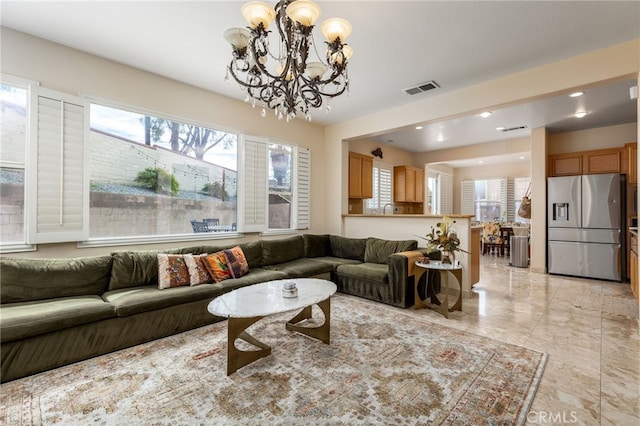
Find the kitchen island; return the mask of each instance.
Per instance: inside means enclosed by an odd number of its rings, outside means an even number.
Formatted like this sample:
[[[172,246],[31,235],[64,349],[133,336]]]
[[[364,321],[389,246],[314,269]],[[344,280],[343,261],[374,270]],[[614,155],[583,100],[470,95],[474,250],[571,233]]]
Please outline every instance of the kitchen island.
[[[373,215],[369,214],[345,214],[342,218],[343,235],[347,237],[356,238],[374,237],[393,240],[416,239],[419,247],[426,247],[426,242],[423,238],[437,223],[442,221],[443,215],[406,214]],[[460,261],[463,269],[462,290],[463,297],[471,298],[471,286],[479,280],[479,250],[477,244],[473,244],[471,222],[475,217],[471,215],[452,214],[447,216],[456,221],[453,225],[461,242],[460,248],[470,253],[456,252],[456,260]],[[478,238],[475,231],[474,238]]]

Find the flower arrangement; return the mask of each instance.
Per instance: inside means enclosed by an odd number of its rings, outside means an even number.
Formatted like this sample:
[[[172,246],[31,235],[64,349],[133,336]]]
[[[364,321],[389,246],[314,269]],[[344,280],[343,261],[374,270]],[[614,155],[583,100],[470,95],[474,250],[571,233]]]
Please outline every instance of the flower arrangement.
[[[442,222],[438,222],[435,227],[431,226],[431,230],[424,238],[427,242],[427,248],[430,252],[438,250],[451,252],[460,251],[467,253],[468,252],[460,248],[460,241],[454,228],[455,221],[448,216],[444,216]]]

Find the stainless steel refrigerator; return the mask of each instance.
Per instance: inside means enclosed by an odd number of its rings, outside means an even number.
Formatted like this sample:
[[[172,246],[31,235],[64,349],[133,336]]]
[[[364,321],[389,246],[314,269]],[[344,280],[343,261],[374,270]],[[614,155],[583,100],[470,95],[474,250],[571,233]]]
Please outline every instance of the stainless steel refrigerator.
[[[548,243],[547,260],[549,273],[618,281],[622,280],[625,265],[624,234],[622,227],[624,223],[624,176],[619,174],[596,174],[589,175],[548,178],[547,186],[548,234]]]

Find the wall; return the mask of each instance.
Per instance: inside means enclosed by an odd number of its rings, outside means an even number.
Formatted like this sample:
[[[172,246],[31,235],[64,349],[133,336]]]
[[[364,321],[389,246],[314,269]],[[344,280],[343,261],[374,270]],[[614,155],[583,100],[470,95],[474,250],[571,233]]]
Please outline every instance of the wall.
[[[629,142],[637,142],[637,123],[633,123],[603,127],[587,130],[553,134],[549,134],[549,154],[558,154],[608,148],[618,148],[623,146]]]
[[[413,165],[413,160],[414,156],[412,153],[399,149],[379,144],[375,141],[368,139],[360,139],[362,140],[352,141],[348,142],[349,151],[355,152],[366,155],[372,156],[371,152],[379,147],[382,149],[383,155],[382,160],[377,157],[373,158],[395,166],[406,165]]]
[[[264,119],[248,104],[150,73],[6,28],[0,27],[0,72],[40,82],[40,86],[76,95],[81,95],[142,109],[151,115],[186,117],[198,124],[226,131],[233,131],[285,141],[311,148],[311,229],[307,232],[320,233],[327,231],[324,207],[327,203],[325,198],[329,192],[326,186],[324,131],[322,126],[302,120],[295,120],[289,123],[280,122],[270,113]],[[37,252],[27,253],[31,257],[55,257],[86,256],[111,252],[113,247],[86,248],[78,249],[75,243],[65,244],[40,244]],[[118,249],[152,249],[180,245],[194,245],[191,241],[185,243],[138,245],[125,246]],[[252,234],[228,242],[249,240],[258,238],[258,234]]]

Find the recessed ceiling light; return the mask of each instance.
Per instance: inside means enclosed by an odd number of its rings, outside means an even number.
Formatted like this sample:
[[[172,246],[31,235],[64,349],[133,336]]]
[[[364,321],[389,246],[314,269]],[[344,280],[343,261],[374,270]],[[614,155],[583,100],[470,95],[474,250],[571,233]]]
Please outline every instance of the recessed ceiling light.
[[[483,118],[486,118],[490,116],[493,113],[489,111],[484,111],[486,112],[483,112],[479,115]]]
[[[501,131],[505,129],[505,127],[503,126],[499,126],[501,127],[497,127],[496,130]]]
[[[585,93],[581,91],[576,91],[578,92],[574,92],[569,95],[569,97],[573,98],[581,96]]]
[[[439,134],[437,137],[437,141],[440,142],[442,142],[444,139],[443,135]]]
[[[585,112],[577,112],[573,115],[577,118],[582,118],[588,114]]]
[[[526,158],[524,156],[520,156],[519,158],[520,160],[524,160]]]
[[[482,164],[483,162],[484,161],[480,160],[479,159],[478,164]]]
[[[415,128],[416,130],[420,130],[423,129],[423,126],[416,126]]]

